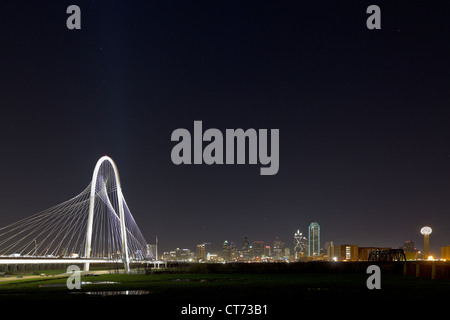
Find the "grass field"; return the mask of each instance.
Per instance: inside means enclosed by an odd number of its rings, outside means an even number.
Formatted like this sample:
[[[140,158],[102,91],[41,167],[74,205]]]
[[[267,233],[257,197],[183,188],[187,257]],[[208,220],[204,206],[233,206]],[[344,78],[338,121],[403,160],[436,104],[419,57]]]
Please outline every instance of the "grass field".
[[[67,276],[59,278],[56,272],[41,272],[51,275],[26,279],[13,278],[0,282],[0,305],[23,311],[45,310],[59,307],[61,312],[69,310],[79,310],[87,306],[104,316],[106,311],[114,317],[116,310],[125,308],[131,310],[157,310],[170,318],[181,317],[180,310],[186,306],[215,306],[219,308],[231,304],[252,304],[267,305],[270,311],[266,318],[277,319],[308,306],[317,306],[321,313],[331,312],[335,309],[324,306],[331,306],[362,305],[367,309],[388,304],[415,306],[414,301],[425,301],[448,300],[450,296],[450,281],[440,281],[393,274],[381,274],[381,290],[369,290],[366,285],[367,274],[361,273],[168,273],[140,274],[102,274],[94,276],[82,276],[80,281],[84,282],[80,290],[69,290],[66,286]],[[201,317],[189,315],[193,320]]]
[[[388,274],[382,275],[380,290],[369,290],[366,286],[367,274],[336,274],[324,273],[302,274],[196,274],[184,273],[166,274],[162,273],[149,275],[141,274],[106,274],[95,276],[82,276],[81,281],[87,283],[82,285],[80,290],[70,290],[65,286],[66,277],[61,278],[49,276],[30,279],[20,279],[14,278],[0,283],[0,299],[53,299],[62,300],[85,299],[127,299],[153,301],[168,299],[182,301],[206,301],[213,302],[225,299],[262,301],[266,300],[275,301],[330,299],[408,300],[413,299],[441,299],[450,297],[450,281],[440,281]],[[122,295],[110,296],[99,296],[102,291],[126,291],[143,290],[146,294],[131,296]]]

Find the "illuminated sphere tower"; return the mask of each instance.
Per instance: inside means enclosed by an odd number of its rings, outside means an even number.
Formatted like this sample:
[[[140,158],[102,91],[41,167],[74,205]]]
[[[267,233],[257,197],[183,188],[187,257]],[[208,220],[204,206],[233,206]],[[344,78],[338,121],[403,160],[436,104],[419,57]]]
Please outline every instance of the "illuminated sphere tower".
[[[428,258],[429,254],[429,236],[433,230],[429,227],[426,226],[421,229],[421,234],[425,235],[424,236],[424,250],[425,258]]]

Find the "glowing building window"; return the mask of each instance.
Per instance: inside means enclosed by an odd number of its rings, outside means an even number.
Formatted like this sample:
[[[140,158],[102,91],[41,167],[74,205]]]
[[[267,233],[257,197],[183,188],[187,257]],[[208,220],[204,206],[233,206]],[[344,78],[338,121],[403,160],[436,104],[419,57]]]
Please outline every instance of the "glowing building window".
[[[351,258],[351,247],[347,246],[346,249],[346,260],[350,260]]]

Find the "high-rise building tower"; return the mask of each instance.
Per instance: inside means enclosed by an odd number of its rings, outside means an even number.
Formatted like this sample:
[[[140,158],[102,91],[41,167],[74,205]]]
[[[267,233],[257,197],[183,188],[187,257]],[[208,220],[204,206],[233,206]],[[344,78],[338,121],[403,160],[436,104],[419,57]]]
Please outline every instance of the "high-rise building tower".
[[[334,246],[334,242],[332,241],[327,241],[329,242],[325,242],[323,246],[323,254],[329,257],[329,258],[331,257],[330,253],[331,253],[333,249],[332,249]]]
[[[231,247],[230,243],[226,240],[225,240],[222,246],[222,258],[223,258],[225,262],[229,262],[231,259]]]
[[[155,254],[156,250],[156,246],[153,244],[147,244],[147,250],[146,255],[151,259],[155,259],[156,261],[156,256]]]
[[[264,249],[264,253],[265,257],[271,257],[271,247],[270,245],[266,245]]]
[[[307,240],[298,229],[297,231],[294,235],[294,250],[295,260],[299,260],[306,257],[307,249]]]
[[[301,250],[301,246],[300,241],[302,237],[302,234],[298,229],[294,235],[294,246],[293,246],[296,257],[297,259],[297,255]]]
[[[278,237],[274,240],[273,245],[273,258],[277,260],[282,259],[284,255],[284,251],[285,243],[283,243]]]
[[[318,223],[316,222],[312,222],[309,227],[308,230],[308,256],[311,257],[316,257],[320,256],[320,227]]]
[[[206,244],[205,243],[197,245],[196,251],[197,261],[200,261],[205,262],[206,260],[207,255],[206,254]]]
[[[254,241],[253,244],[253,254],[255,258],[262,258],[264,255],[264,250],[265,246],[264,245],[264,241]]]
[[[250,248],[250,244],[247,236],[245,236],[243,242],[242,251],[242,255],[244,260],[251,260],[252,256]]]
[[[426,226],[421,229],[421,232],[424,236],[424,251],[425,259],[427,259],[428,258],[430,253],[429,248],[429,236],[433,230],[429,227]]]
[[[146,253],[147,257],[154,260],[158,260],[158,238],[156,235],[156,240],[155,244],[147,244],[147,248]]]
[[[234,261],[238,258],[238,251],[236,245],[236,243],[235,242],[231,242],[230,245],[230,258],[233,262]]]

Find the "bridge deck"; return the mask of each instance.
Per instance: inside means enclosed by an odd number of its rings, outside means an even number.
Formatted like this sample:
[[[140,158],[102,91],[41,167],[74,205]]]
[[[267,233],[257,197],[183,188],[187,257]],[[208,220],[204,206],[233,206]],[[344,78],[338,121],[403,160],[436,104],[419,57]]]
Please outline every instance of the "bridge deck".
[[[101,259],[96,259],[74,258],[30,258],[21,257],[17,258],[0,258],[0,264],[81,264],[88,263],[92,264],[111,263],[123,263],[121,259],[117,260]],[[166,262],[161,261],[149,260],[131,260],[130,263],[155,264],[163,264]]]

